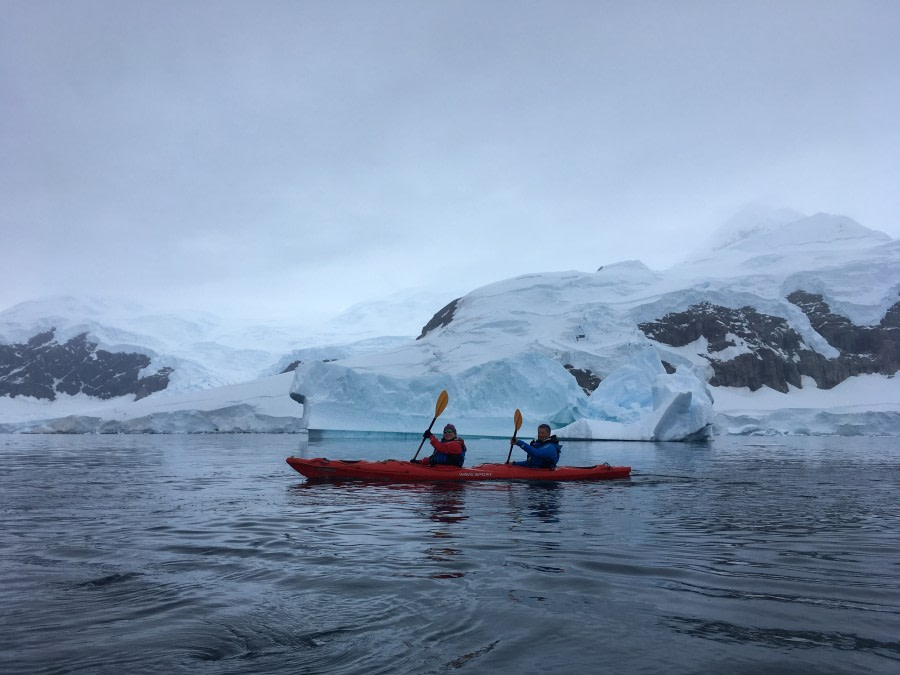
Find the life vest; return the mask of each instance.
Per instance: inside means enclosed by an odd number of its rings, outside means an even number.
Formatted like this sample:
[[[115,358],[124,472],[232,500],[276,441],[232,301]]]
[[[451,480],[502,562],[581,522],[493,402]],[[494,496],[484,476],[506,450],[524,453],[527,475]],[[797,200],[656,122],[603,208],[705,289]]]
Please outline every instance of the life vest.
[[[464,440],[460,438],[455,438],[453,442],[459,442],[462,447],[462,452],[459,454],[448,454],[435,449],[429,460],[430,465],[444,464],[461,467],[464,465],[465,456],[466,452],[466,448]]]
[[[555,459],[547,457],[536,457],[529,452],[527,462],[529,467],[538,468],[554,468],[558,463],[561,453],[561,447],[555,435],[552,435],[547,441],[534,441],[530,444],[533,449],[537,449],[542,448],[547,445],[555,445],[556,455]]]
[[[555,461],[551,459],[547,458],[541,458],[538,464],[537,463],[538,468],[555,468],[558,462],[560,454],[560,450],[561,449],[557,448],[557,457]]]

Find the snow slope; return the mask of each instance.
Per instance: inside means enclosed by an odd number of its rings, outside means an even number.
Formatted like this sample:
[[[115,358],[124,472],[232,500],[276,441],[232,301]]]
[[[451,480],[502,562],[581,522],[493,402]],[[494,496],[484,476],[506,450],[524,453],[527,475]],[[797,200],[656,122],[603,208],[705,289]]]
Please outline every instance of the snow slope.
[[[173,415],[178,412],[227,410],[244,403],[258,419],[245,424],[246,430],[289,430],[282,417],[298,417],[315,429],[418,432],[431,421],[438,392],[446,388],[451,400],[441,419],[455,422],[465,434],[510,435],[513,410],[522,409],[527,434],[540,422],[549,421],[558,432],[576,437],[650,439],[689,437],[702,430],[746,434],[787,433],[900,434],[900,388],[897,377],[858,375],[827,391],[809,382],[784,394],[764,388],[757,391],[707,387],[708,365],[701,343],[675,348],[648,339],[636,325],[708,300],[732,309],[747,306],[788,321],[810,348],[831,359],[837,351],[815,332],[803,312],[784,297],[799,288],[822,295],[833,311],[860,325],[874,325],[897,300],[900,289],[900,242],[844,217],[825,214],[806,216],[784,212],[745,212],[729,223],[681,263],[665,271],[653,271],[637,260],[604,265],[594,272],[566,271],[527,274],[473,290],[448,310],[450,321],[416,340],[406,337],[367,340],[365,316],[378,316],[378,326],[425,325],[428,314],[412,321],[402,299],[355,312],[319,330],[257,327],[228,328],[217,318],[202,314],[188,319],[136,309],[129,314],[96,301],[86,309],[73,299],[55,299],[43,307],[29,303],[0,313],[0,341],[13,342],[51,325],[72,335],[87,329],[107,346],[150,349],[157,360],[182,367],[179,386],[138,401],[101,401],[62,397],[54,403],[0,398],[0,431],[52,430],[44,420],[69,416],[72,428],[80,428],[75,417],[97,418],[82,430],[97,430],[104,421],[141,419],[152,430],[152,414],[169,416],[156,430],[199,431],[189,414],[175,424]],[[580,387],[565,365],[592,371],[604,381],[591,395]],[[294,374],[276,375],[284,366],[302,360]],[[287,396],[288,390],[309,400],[303,408]],[[660,359],[678,367],[673,375],[662,370]],[[202,431],[228,425],[204,421]],[[231,413],[246,420],[247,408]]]
[[[286,392],[293,376],[288,373],[262,378],[244,383],[186,392],[161,392],[134,402],[125,397],[104,401],[82,395],[61,396],[54,402],[19,396],[1,403],[0,432],[65,433],[235,433],[263,432],[272,433],[307,433],[309,409],[291,399]]]

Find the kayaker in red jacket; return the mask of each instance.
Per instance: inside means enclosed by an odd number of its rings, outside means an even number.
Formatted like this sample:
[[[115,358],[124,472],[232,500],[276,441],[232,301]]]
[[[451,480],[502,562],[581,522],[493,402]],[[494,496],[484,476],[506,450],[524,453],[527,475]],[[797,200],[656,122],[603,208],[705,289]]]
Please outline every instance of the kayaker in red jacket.
[[[423,438],[429,439],[434,450],[433,454],[429,457],[418,460],[418,463],[433,465],[440,464],[446,464],[456,466],[463,466],[466,450],[465,441],[457,436],[456,428],[452,423],[444,426],[443,435],[440,440],[429,430],[424,431]]]

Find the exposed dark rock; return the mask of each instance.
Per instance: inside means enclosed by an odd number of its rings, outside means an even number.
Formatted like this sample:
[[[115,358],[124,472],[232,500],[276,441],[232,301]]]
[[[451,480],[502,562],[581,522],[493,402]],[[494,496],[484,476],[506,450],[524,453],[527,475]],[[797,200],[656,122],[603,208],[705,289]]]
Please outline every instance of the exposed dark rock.
[[[877,340],[874,327],[857,327],[848,318],[833,314],[821,295],[813,294],[798,290],[788,295],[787,300],[796,305],[806,314],[815,330],[825,338],[827,342],[841,351],[853,353],[871,353]]]
[[[832,360],[810,349],[795,330],[782,318],[763,314],[751,307],[732,309],[703,302],[682,312],[669,314],[656,321],[639,324],[639,328],[650,338],[664,344],[679,347],[687,345],[703,337],[707,340],[707,357],[715,373],[709,382],[714,386],[748,387],[753,391],[765,385],[782,392],[788,392],[788,384],[800,388],[802,375],[812,377],[820,388],[831,388],[851,376],[868,373],[892,375],[900,368],[900,329],[888,324],[896,320],[900,310],[894,305],[879,326],[855,326],[849,319],[832,314],[823,297],[797,290],[787,298],[802,309],[810,319],[811,325],[841,354]],[[722,354],[728,347],[740,347],[737,354]]]
[[[834,376],[845,378],[856,374],[875,373],[893,375],[900,367],[900,327],[894,325],[900,312],[900,303],[896,303],[888,310],[878,326],[856,326],[848,318],[833,314],[821,295],[797,290],[786,297],[789,301],[801,308],[808,318],[812,326],[832,346],[842,352],[837,364],[833,364],[833,369],[837,371]]]
[[[900,328],[900,301],[889,308],[881,321],[881,326],[885,328]]]
[[[676,367],[664,360],[661,361],[661,362],[667,374],[674,374],[676,371]]]
[[[426,335],[431,331],[441,327],[447,326],[452,320],[459,301],[458,297],[436,313],[428,323],[423,328],[421,333],[416,339],[420,339]]]
[[[175,370],[170,367],[163,367],[154,374],[143,377],[138,381],[135,393],[135,401],[139,400],[155,392],[164,390],[168,386],[169,380],[169,375]]]
[[[796,349],[802,342],[800,336],[782,318],[761,314],[749,306],[738,309],[728,308],[704,302],[690,307],[684,312],[668,314],[658,321],[644,323],[637,325],[648,337],[672,346],[685,346],[703,337],[707,339],[709,352],[719,352],[738,344],[728,334],[743,339],[750,348],[765,346],[779,350]]]
[[[31,348],[36,348],[53,341],[55,333],[55,329],[50,329],[50,330],[37,334],[28,340],[27,346]]]
[[[597,388],[601,381],[601,378],[588,369],[580,369],[575,367],[571,364],[564,364],[564,366],[575,378],[577,383],[588,396]]]
[[[300,360],[294,360],[284,368],[281,372],[281,374],[292,372],[303,362]]]
[[[53,401],[58,393],[73,394],[82,393],[103,399],[133,394],[136,400],[167,388],[173,368],[161,368],[151,375],[139,377],[139,372],[150,365],[150,357],[139,353],[114,353],[100,349],[83,333],[61,344],[55,340],[55,329],[51,329],[20,344],[0,345],[0,396],[29,396]]]

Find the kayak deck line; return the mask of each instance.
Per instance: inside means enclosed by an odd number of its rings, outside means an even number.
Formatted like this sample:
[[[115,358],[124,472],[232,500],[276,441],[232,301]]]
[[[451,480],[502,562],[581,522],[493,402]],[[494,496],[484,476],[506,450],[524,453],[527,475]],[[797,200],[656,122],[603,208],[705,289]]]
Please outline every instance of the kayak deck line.
[[[468,467],[441,465],[432,466],[394,459],[374,461],[364,460],[331,460],[327,458],[305,458],[289,457],[285,461],[299,473],[311,480],[351,480],[393,482],[427,482],[493,480],[567,481],[620,479],[630,477],[631,467],[623,466],[611,466],[607,463],[583,467],[561,466],[545,469],[516,466],[512,464],[486,463]]]

